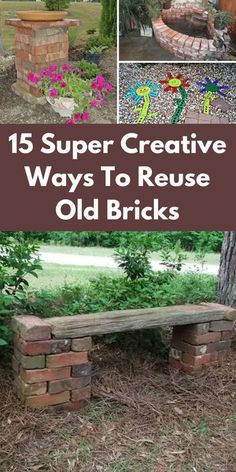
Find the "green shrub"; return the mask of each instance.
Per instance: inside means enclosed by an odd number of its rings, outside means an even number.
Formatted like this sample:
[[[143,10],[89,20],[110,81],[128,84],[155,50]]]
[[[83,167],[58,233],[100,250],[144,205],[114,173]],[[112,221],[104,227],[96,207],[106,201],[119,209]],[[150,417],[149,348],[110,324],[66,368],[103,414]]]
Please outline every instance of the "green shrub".
[[[216,29],[221,30],[222,30],[226,27],[230,27],[234,22],[234,15],[226,11],[218,11],[214,16],[214,25]]]
[[[9,324],[9,320],[16,307],[21,304],[28,284],[26,276],[30,274],[33,276],[37,277],[37,272],[41,267],[38,258],[35,254],[38,248],[38,245],[30,239],[30,236],[22,232],[0,232],[0,347],[8,345],[11,335]]]
[[[88,62],[87,60],[83,59],[78,64],[78,68],[82,70],[84,73],[84,78],[89,80],[94,78],[98,75],[100,74],[100,70],[97,64]]]
[[[88,51],[95,47],[98,47],[103,46],[109,48],[110,48],[113,46],[113,42],[112,38],[105,36],[91,36],[86,42],[85,46],[85,50]]]
[[[43,0],[45,3],[45,7],[46,5],[47,10],[52,11],[62,11],[68,8],[70,3],[70,0]]]
[[[148,275],[151,271],[151,266],[149,258],[149,251],[145,248],[141,247],[137,248],[133,247],[120,247],[115,253],[115,258],[118,263],[118,267],[124,271],[128,279],[133,280],[142,278]]]

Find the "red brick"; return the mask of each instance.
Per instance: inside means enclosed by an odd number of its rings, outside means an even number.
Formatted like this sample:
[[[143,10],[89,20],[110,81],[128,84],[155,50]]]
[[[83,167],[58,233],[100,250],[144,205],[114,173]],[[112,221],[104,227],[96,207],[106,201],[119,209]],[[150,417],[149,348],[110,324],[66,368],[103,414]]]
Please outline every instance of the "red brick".
[[[67,392],[63,392],[54,394],[47,394],[39,396],[32,396],[26,397],[26,404],[31,407],[38,408],[44,408],[48,406],[61,404],[62,403],[68,402],[70,399],[70,391],[65,391]]]
[[[183,337],[183,340],[189,343],[194,345],[207,344],[212,342],[216,342],[220,340],[221,338],[221,333],[219,332],[209,332],[209,333],[201,335],[187,335]]]
[[[221,334],[221,339],[224,340],[232,339],[234,334],[234,332],[232,331],[222,331]]]
[[[194,356],[188,353],[184,353],[183,356],[183,362],[190,365],[191,366],[196,367],[200,367],[200,366],[209,364],[216,361],[218,357],[216,352],[212,352],[212,353],[205,354],[201,356]]]
[[[15,348],[14,351],[14,355],[22,367],[26,369],[41,369],[45,367],[45,357],[44,355],[30,356],[26,356],[24,355],[19,351]]]
[[[182,351],[172,347],[170,350],[170,358],[176,359],[177,360],[181,360],[182,358]]]
[[[12,323],[12,328],[14,332],[19,334],[24,340],[31,341],[35,341],[46,340],[51,338],[51,326],[46,322],[35,316],[27,316],[23,315],[19,316],[13,318]]]
[[[41,341],[25,341],[25,340],[21,338],[16,336],[14,343],[18,350],[22,353],[26,355],[33,356],[43,354],[50,354],[51,352],[51,340]]]
[[[79,351],[77,352],[84,351],[90,351],[92,346],[92,338],[90,337],[83,337],[85,338],[73,339],[72,342],[72,348],[71,346],[72,351]]]
[[[48,355],[46,358],[46,366],[49,367],[59,367],[76,365],[85,363],[88,361],[87,352],[67,352],[69,353],[64,353],[53,355]]]
[[[231,331],[233,330],[234,322],[232,321],[227,321],[223,320],[221,321],[215,321],[210,323],[210,327],[209,330],[212,331]]]
[[[62,368],[50,369],[26,370],[21,368],[20,373],[21,377],[25,383],[35,383],[43,381],[49,381],[63,379],[70,377],[71,369],[70,367],[60,367]]]
[[[72,377],[90,376],[92,372],[92,366],[91,362],[88,362],[83,364],[72,366]]]
[[[206,353],[207,353],[207,346],[209,345],[201,345],[195,346],[193,345],[180,340],[172,340],[171,342],[171,346],[176,349],[178,349],[184,352],[187,352],[194,355],[202,355]]]
[[[52,348],[51,353],[53,354],[57,354],[67,352],[69,352],[71,348],[71,339],[61,339],[57,340],[52,340]]]
[[[225,350],[230,351],[231,347],[231,340],[223,340],[215,343],[212,343],[208,344],[207,351],[209,353],[216,351],[223,351]]]
[[[79,389],[80,388],[86,387],[91,384],[91,377],[73,377],[75,378],[70,378],[66,379],[53,381],[49,382],[49,393],[57,393],[62,391]]]
[[[90,387],[81,388],[76,390],[72,390],[71,396],[71,400],[74,401],[79,401],[89,399],[91,396],[91,387],[89,386]]]
[[[19,378],[19,377],[15,379],[15,383],[18,391],[23,397],[37,395],[41,395],[46,394],[47,390],[47,382],[41,382],[32,384],[28,384],[23,381]]]

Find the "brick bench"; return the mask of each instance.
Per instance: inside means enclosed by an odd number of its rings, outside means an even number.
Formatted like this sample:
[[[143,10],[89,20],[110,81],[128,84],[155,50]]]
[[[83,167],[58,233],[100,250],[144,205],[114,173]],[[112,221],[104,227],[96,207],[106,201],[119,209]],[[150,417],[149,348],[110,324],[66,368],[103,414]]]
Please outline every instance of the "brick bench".
[[[13,318],[12,326],[14,334],[14,346],[13,367],[17,391],[24,402],[31,407],[46,407],[52,405],[61,405],[67,408],[76,409],[82,408],[91,395],[91,377],[92,367],[88,357],[92,346],[92,336],[169,326],[173,326],[173,333],[170,352],[170,366],[175,369],[193,374],[205,367],[213,365],[222,360],[228,355],[231,349],[234,322],[236,318],[236,310],[217,304],[202,304],[200,305],[187,305],[158,308],[118,311],[43,319],[33,316],[19,316]]]

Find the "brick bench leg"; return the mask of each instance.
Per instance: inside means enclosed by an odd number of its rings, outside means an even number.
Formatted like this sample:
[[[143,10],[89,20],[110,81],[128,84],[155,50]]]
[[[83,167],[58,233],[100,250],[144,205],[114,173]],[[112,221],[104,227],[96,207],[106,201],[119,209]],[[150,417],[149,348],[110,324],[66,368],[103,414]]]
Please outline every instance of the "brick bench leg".
[[[231,350],[233,334],[233,321],[215,321],[215,322],[195,324],[185,326],[175,327],[174,326],[170,352],[170,366],[175,369],[187,372],[192,374],[208,366],[214,365],[219,362],[225,359]]]
[[[92,342],[90,337],[75,339],[56,339],[52,337],[50,324],[34,316],[21,316],[13,320],[14,342],[14,346],[13,367],[17,392],[21,399],[29,406],[35,408],[44,408],[50,406],[62,406],[69,409],[82,409],[91,395],[91,364],[88,359],[88,352],[90,351]]]

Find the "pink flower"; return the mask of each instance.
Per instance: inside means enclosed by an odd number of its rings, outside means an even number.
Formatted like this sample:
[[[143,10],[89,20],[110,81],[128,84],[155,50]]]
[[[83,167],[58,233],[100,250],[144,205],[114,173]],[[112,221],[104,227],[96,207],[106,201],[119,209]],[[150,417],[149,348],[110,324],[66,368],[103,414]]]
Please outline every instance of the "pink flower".
[[[65,64],[63,65],[62,65],[61,69],[64,71],[71,71],[74,69],[69,65]]]
[[[111,84],[107,83],[105,86],[106,90],[110,92],[113,90],[113,86]]]
[[[84,112],[81,117],[81,118],[83,121],[87,121],[89,118],[89,113],[88,112]]]
[[[76,124],[75,120],[71,119],[67,120],[66,124],[67,124],[71,125]]]
[[[28,80],[31,81],[31,82],[37,84],[40,80],[41,82],[41,78],[37,76],[32,72],[28,74]]]
[[[91,108],[92,107],[96,107],[97,105],[97,101],[96,100],[92,100],[90,103]]]
[[[102,85],[106,82],[104,77],[100,75],[101,76],[98,76],[97,75],[96,80],[99,85]]]
[[[48,75],[48,71],[46,70],[41,70],[40,72],[40,76],[43,77],[47,75]]]
[[[58,95],[58,90],[57,90],[54,88],[50,90],[50,97],[57,97]]]
[[[54,65],[50,65],[49,68],[50,71],[57,71],[58,67],[59,66]]]
[[[81,113],[78,113],[74,115],[74,119],[76,120],[80,120],[82,116]]]
[[[62,88],[66,88],[67,87],[67,83],[63,81],[63,82],[60,83],[60,85]]]
[[[52,76],[52,82],[58,82],[62,80],[63,79],[63,75],[61,74],[56,74]]]

